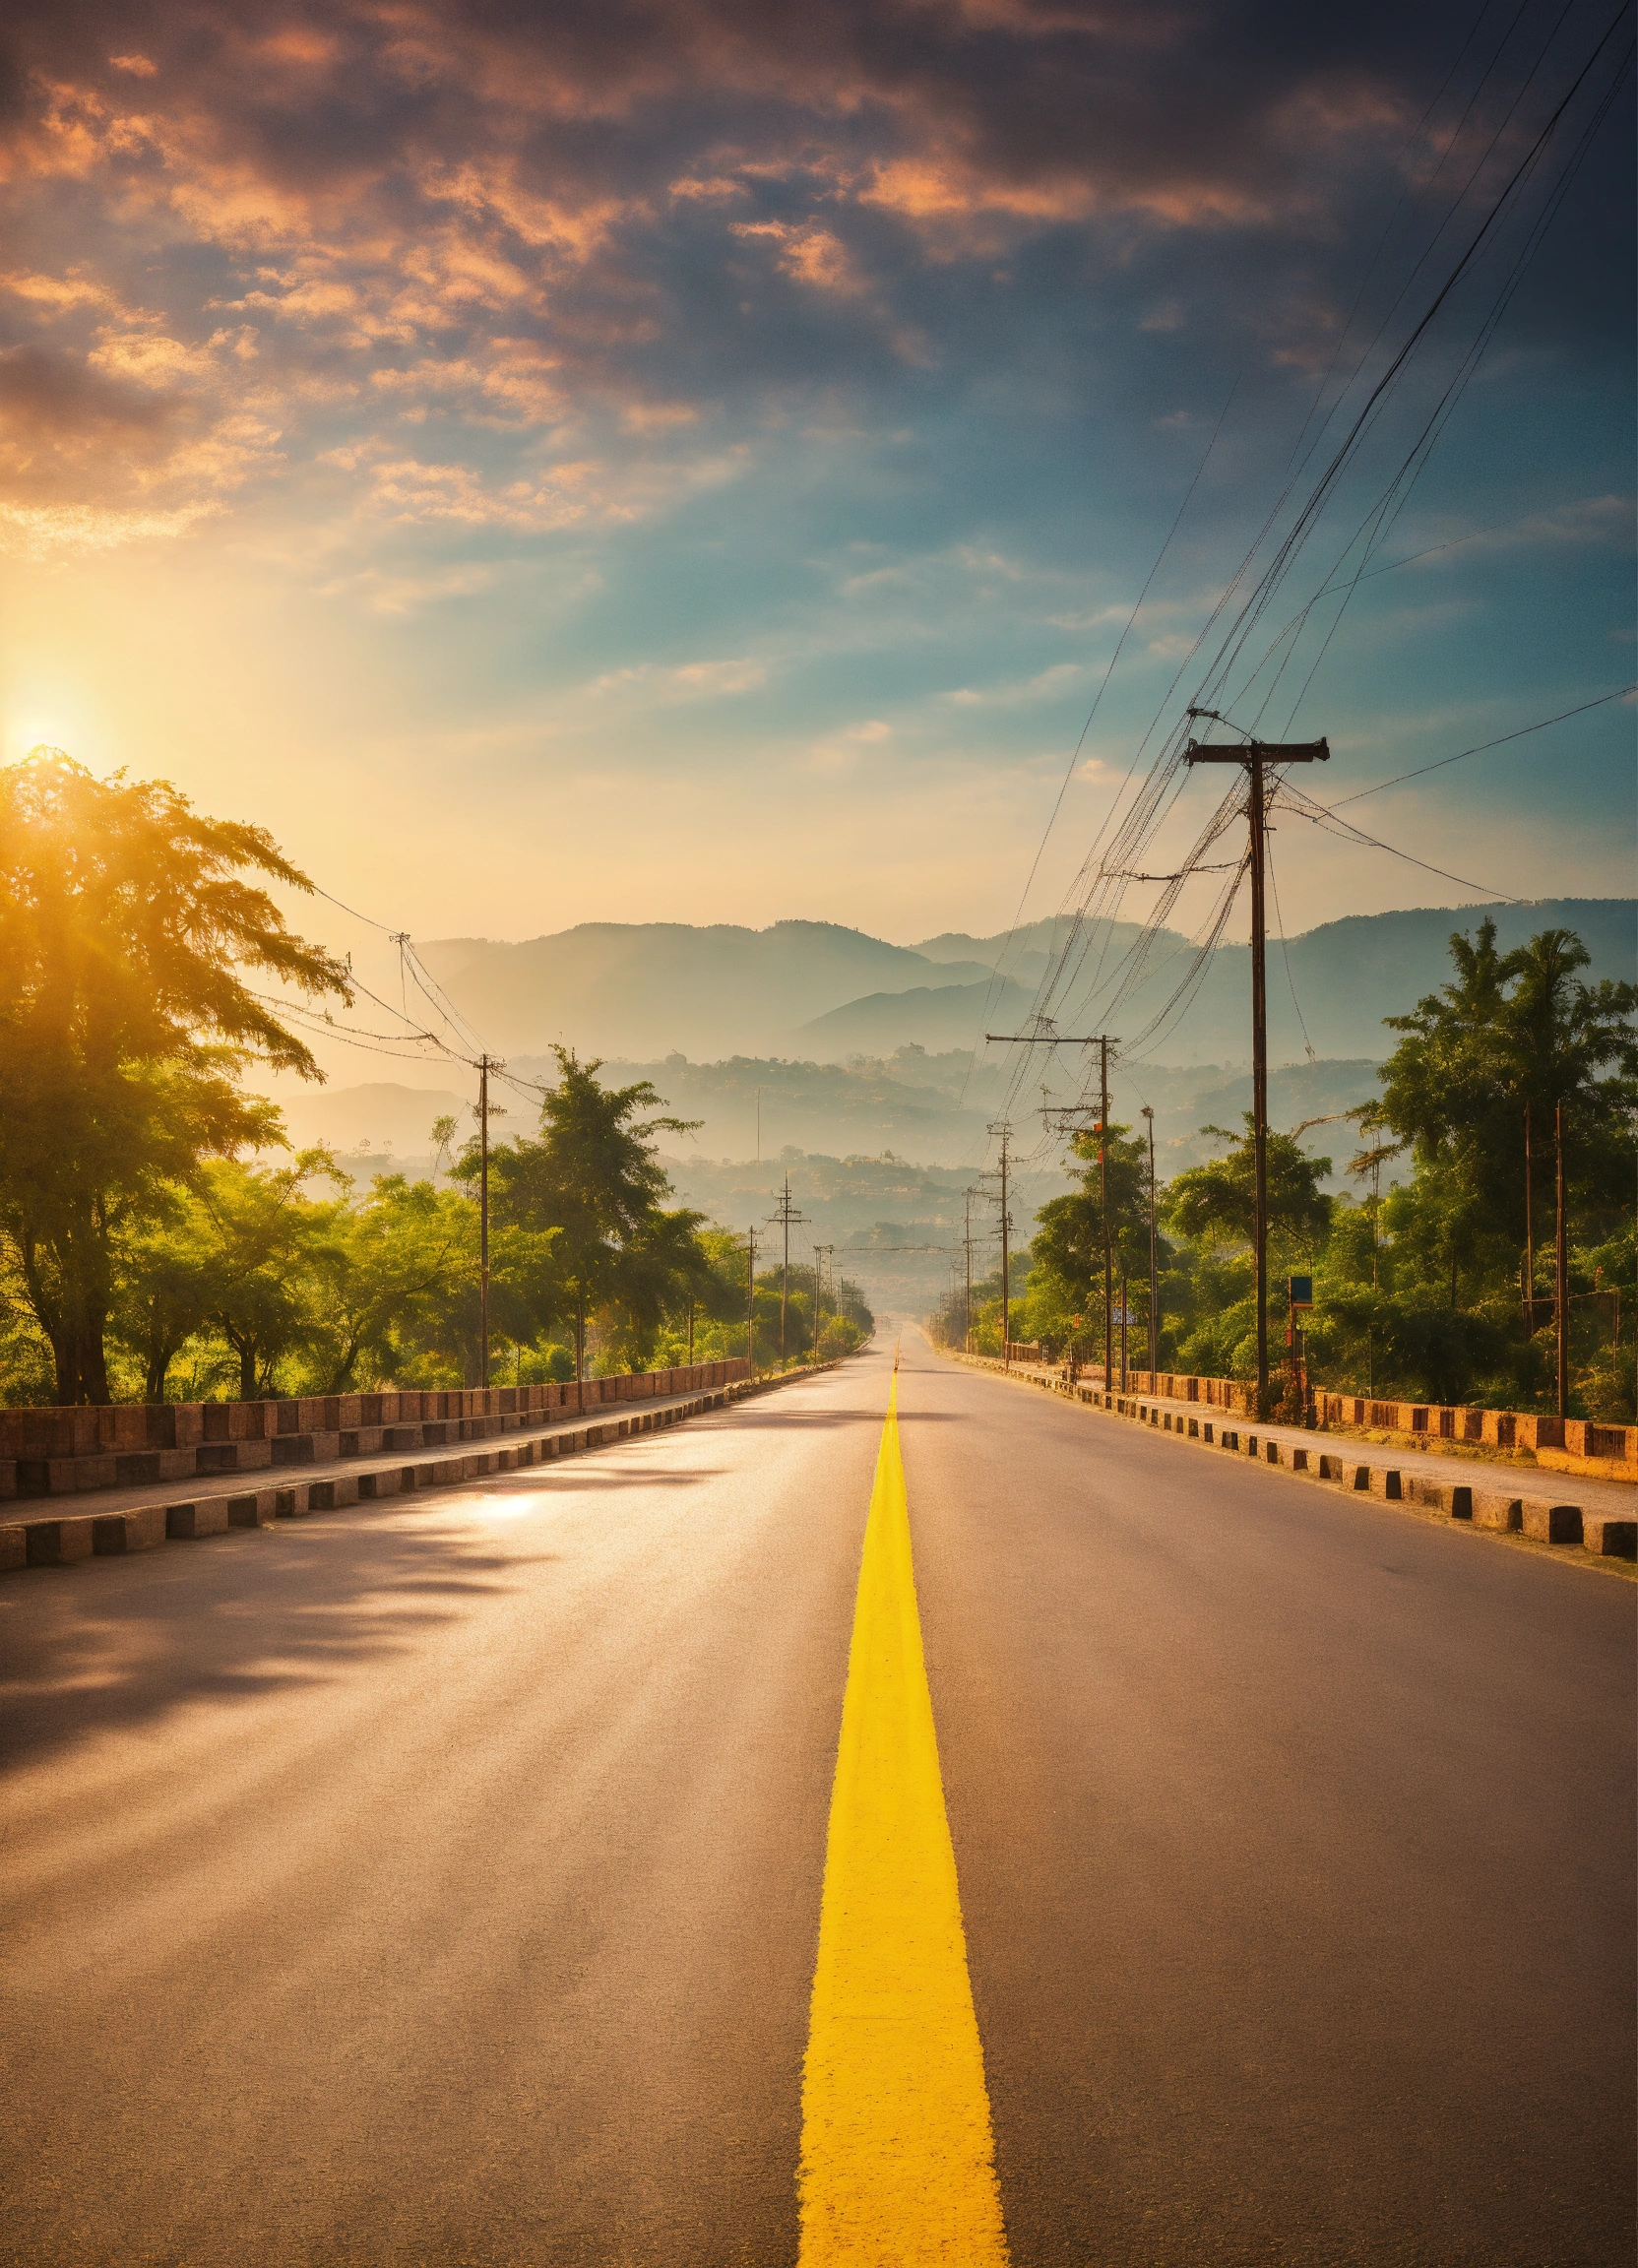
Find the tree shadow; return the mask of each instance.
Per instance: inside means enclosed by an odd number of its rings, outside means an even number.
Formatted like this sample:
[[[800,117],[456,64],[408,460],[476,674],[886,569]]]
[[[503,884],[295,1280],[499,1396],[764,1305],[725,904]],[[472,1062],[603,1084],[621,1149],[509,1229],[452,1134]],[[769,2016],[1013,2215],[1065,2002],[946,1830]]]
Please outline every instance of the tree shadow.
[[[487,1539],[431,1522],[413,1527],[343,1515],[266,1533],[249,1531],[59,1569],[36,1569],[11,1578],[0,1610],[0,1696],[8,1767],[35,1764],[101,1732],[150,1730],[193,1704],[230,1702],[329,1682],[359,1662],[410,1653],[427,1630],[455,1619],[474,1602],[516,1590],[523,1569],[560,1556],[497,1552]]]

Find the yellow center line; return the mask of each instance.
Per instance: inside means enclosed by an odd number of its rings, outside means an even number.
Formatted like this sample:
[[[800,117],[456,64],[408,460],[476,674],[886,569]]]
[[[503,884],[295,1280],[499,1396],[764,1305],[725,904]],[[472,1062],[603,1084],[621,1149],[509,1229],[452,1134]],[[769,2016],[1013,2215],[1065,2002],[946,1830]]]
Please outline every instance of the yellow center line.
[[[829,1828],[817,1962],[804,2071],[799,2268],[919,2268],[922,2262],[1004,2268],[1008,2257],[993,2159],[993,2137],[916,1605],[895,1379],[880,1446],[863,1548]]]

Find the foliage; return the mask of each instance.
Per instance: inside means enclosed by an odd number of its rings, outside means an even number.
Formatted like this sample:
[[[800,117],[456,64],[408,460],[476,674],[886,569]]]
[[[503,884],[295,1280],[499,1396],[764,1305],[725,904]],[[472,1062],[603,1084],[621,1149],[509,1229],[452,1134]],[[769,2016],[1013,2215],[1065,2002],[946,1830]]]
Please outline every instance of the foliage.
[[[1182,1235],[1197,1240],[1214,1237],[1244,1244],[1253,1242],[1255,1231],[1255,1154],[1252,1113],[1246,1112],[1241,1136],[1212,1125],[1200,1131],[1229,1146],[1228,1156],[1178,1173],[1168,1186],[1166,1213],[1168,1224]],[[1265,1147],[1268,1230],[1273,1235],[1283,1231],[1306,1255],[1322,1244],[1330,1228],[1331,1202],[1319,1185],[1332,1166],[1330,1158],[1309,1158],[1294,1136],[1268,1129]]]
[[[1484,921],[1475,941],[1460,933],[1450,939],[1457,979],[1388,1024],[1404,1036],[1382,1072],[1382,1120],[1413,1149],[1418,1166],[1443,1166],[1457,1188],[1473,1198],[1498,1240],[1517,1249],[1525,1237],[1525,1111],[1529,1109],[1538,1177],[1552,1143],[1555,1111],[1562,1104],[1568,1121],[1567,1174],[1575,1210],[1604,1216],[1628,1211],[1632,1200],[1633,1113],[1638,1084],[1638,984],[1606,980],[1589,988],[1575,974],[1591,960],[1581,941],[1566,929],[1545,930],[1509,955],[1496,953],[1494,922]]]
[[[1370,1192],[1356,1204],[1320,1188],[1331,1161],[1305,1156],[1295,1135],[1270,1130],[1268,1145],[1270,1319],[1277,1347],[1291,1319],[1283,1280],[1296,1270],[1313,1274],[1316,1307],[1305,1319],[1308,1375],[1336,1388],[1402,1400],[1544,1409],[1554,1407],[1556,1352],[1553,1318],[1553,1116],[1564,1103],[1570,1413],[1633,1423],[1638,1412],[1632,1349],[1638,1325],[1638,1240],[1633,1208],[1638,1113],[1638,985],[1579,980],[1589,958],[1573,933],[1549,929],[1503,956],[1490,922],[1451,939],[1453,981],[1388,1026],[1403,1036],[1383,1069],[1381,1099],[1352,1111],[1362,1145],[1346,1169]],[[1207,1128],[1229,1147],[1226,1158],[1177,1173],[1158,1200],[1169,1233],[1160,1248],[1161,1368],[1247,1379],[1254,1374],[1253,1161],[1248,1120],[1244,1136]],[[1097,1355],[1102,1244],[1093,1169],[1078,1190],[1041,1209],[1032,1251],[1014,1263],[1011,1337]],[[1137,1146],[1110,1128],[1110,1223],[1138,1312],[1147,1312],[1146,1196]],[[1525,1105],[1529,1104],[1534,1154],[1535,1315],[1526,1314]],[[976,1287],[974,1347],[1000,1352],[999,1282]],[[958,1344],[962,1326],[958,1293],[937,1323]]]
[[[580,1061],[574,1050],[558,1046],[558,1081],[542,1100],[540,1137],[522,1137],[490,1153],[491,1208],[496,1222],[551,1238],[549,1267],[538,1275],[533,1291],[539,1312],[563,1312],[573,1321],[577,1375],[585,1375],[587,1318],[603,1309],[608,1336],[628,1352],[650,1343],[667,1304],[710,1272],[690,1240],[703,1216],[662,1213],[669,1182],[655,1154],[654,1136],[662,1131],[688,1132],[692,1123],[662,1113],[660,1097],[648,1080],[623,1088],[604,1088],[596,1077],[601,1060]],[[471,1188],[479,1170],[475,1143],[468,1143],[454,1171]]]
[[[241,878],[246,869],[301,891],[312,887],[260,828],[202,817],[169,783],[99,779],[56,749],[39,749],[0,774],[0,1230],[23,1292],[53,1352],[56,1399],[63,1404],[109,1399],[105,1338],[124,1240],[166,1219],[176,1189],[195,1182],[205,1160],[280,1139],[273,1107],[240,1092],[236,1074],[251,1056],[317,1077],[311,1053],[243,979],[260,971],[308,994],[350,998],[346,969],[289,931],[268,895]]]

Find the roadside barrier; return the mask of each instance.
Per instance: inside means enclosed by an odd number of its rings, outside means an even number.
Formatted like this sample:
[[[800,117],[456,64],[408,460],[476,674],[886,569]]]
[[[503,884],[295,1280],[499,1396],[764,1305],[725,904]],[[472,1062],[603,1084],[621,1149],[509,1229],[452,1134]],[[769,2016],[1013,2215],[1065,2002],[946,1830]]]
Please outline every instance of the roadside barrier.
[[[753,1378],[741,1376],[703,1392],[619,1414],[615,1405],[597,1422],[518,1433],[502,1444],[428,1459],[362,1462],[346,1473],[224,1493],[198,1493],[176,1501],[102,1512],[91,1510],[0,1522],[0,1572],[37,1566],[55,1566],[145,1550],[169,1542],[197,1541],[237,1529],[273,1528],[277,1523],[392,1497],[453,1487],[493,1475],[521,1471],[649,1433],[836,1367],[834,1360]]]
[[[385,1451],[434,1449],[543,1425],[555,1417],[599,1415],[609,1407],[724,1387],[747,1378],[745,1356],[664,1370],[507,1388],[379,1392],[241,1402],[0,1409],[0,1498],[47,1497],[327,1462]]]
[[[1638,1428],[1535,1413],[1373,1399],[1314,1387],[1314,1409],[1319,1430],[1339,1427],[1403,1435],[1407,1446],[1436,1452],[1447,1444],[1530,1451],[1542,1466],[1580,1476],[1638,1481]],[[1186,1374],[1153,1373],[1128,1366],[1123,1393],[1193,1405],[1228,1416],[1253,1417],[1252,1389],[1242,1381]],[[958,1355],[965,1362],[993,1368],[1047,1367],[1027,1348],[1015,1343],[1010,1366],[991,1356]],[[1102,1378],[1102,1363],[1083,1364],[1083,1376]]]
[[[1234,1421],[1165,1405],[1147,1395],[1111,1393],[1083,1383],[1072,1387],[1054,1375],[1023,1370],[949,1351],[949,1359],[1004,1376],[1169,1435],[1265,1464],[1331,1486],[1443,1514],[1450,1520],[1496,1533],[1520,1534],[1543,1544],[1577,1546],[1599,1557],[1638,1558],[1638,1515],[1588,1507],[1547,1494],[1526,1495],[1360,1457],[1356,1450],[1322,1448],[1314,1434],[1301,1443],[1281,1438],[1253,1420],[1228,1414]]]

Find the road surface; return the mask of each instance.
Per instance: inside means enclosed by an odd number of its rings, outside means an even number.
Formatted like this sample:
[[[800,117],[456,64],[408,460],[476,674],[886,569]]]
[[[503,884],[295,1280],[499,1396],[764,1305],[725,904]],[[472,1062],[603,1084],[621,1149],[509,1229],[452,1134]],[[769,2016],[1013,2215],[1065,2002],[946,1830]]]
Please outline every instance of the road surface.
[[[43,2268],[371,2268],[378,2262],[649,2268],[866,2260],[800,2215],[796,2171],[825,2146],[808,2035],[837,1994],[814,1976],[821,1922],[847,1932],[843,1702],[887,1770],[914,1744],[877,1716],[869,1662],[850,1643],[891,1380],[891,1339],[813,1382],[563,1466],[132,1558],[10,1577],[0,1596],[6,1689],[3,2260]],[[1634,1587],[1180,1445],[943,1362],[907,1327],[897,1402],[920,1629],[884,1591],[937,1732],[919,1765],[932,1872],[954,1916],[932,1923],[959,2056],[976,2021],[964,2133],[980,2129],[1011,2261],[1095,2267],[1606,2268],[1634,2252]],[[881,2263],[934,2258],[930,2190],[922,2229],[878,2231]],[[866,2065],[896,2019],[850,2031],[832,2032]],[[836,2098],[872,2116],[869,2071]]]

